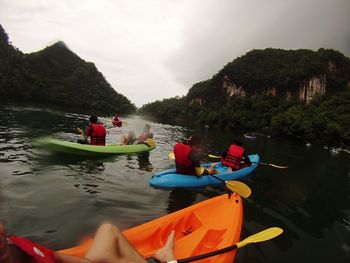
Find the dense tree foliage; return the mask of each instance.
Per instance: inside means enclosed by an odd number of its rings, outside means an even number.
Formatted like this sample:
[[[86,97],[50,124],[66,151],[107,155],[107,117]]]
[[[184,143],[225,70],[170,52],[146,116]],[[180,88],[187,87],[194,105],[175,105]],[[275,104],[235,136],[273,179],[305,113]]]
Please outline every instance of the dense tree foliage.
[[[228,64],[211,79],[194,84],[186,96],[181,98],[173,98],[144,105],[139,111],[142,114],[155,117],[162,122],[177,124],[186,124],[208,125],[213,129],[240,130],[246,132],[260,132],[274,136],[333,145],[350,146],[350,91],[349,87],[350,79],[350,60],[337,51],[321,49],[316,52],[309,50],[303,50],[289,51],[277,49],[268,49],[264,50],[254,50]],[[327,89],[325,94],[316,94],[308,105],[300,100],[297,96],[287,99],[285,95],[287,90],[297,93],[301,82],[323,74],[327,83]],[[245,90],[247,96],[228,96],[223,84],[226,79]],[[276,87],[276,96],[266,96],[265,89]]]
[[[97,69],[93,63],[86,62],[69,50],[63,42],[59,42],[38,52],[28,54],[24,54],[9,44],[8,36],[0,25],[0,95],[3,100],[19,101],[42,102],[49,103],[53,105],[62,105],[77,108],[91,112],[110,114],[117,112],[122,113],[129,113],[135,111],[135,106],[124,96],[116,92]]]

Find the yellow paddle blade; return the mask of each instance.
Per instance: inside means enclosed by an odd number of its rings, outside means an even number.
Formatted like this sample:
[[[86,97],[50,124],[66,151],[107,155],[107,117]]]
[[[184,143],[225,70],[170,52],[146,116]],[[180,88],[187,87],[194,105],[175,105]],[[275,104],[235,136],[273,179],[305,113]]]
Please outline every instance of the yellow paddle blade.
[[[151,147],[155,147],[156,145],[153,139],[149,138],[147,139],[146,139],[145,143]]]
[[[221,156],[216,155],[208,154],[208,157],[213,158],[221,158]]]
[[[169,152],[168,156],[169,158],[170,159],[171,159],[175,160],[175,156],[174,152]]]
[[[284,169],[289,167],[287,166],[281,166],[273,164],[268,164],[271,166],[277,168]]]
[[[278,227],[272,227],[267,229],[253,235],[241,241],[236,244],[238,249],[239,248],[245,246],[252,243],[256,243],[266,241],[274,238],[278,236],[283,233],[283,229],[282,229]]]
[[[127,120],[123,120],[122,123],[123,126],[127,127],[128,125],[128,121]]]
[[[233,192],[235,192],[240,195],[240,196],[244,198],[248,198],[251,194],[251,189],[245,184],[239,181],[225,181],[226,187]]]

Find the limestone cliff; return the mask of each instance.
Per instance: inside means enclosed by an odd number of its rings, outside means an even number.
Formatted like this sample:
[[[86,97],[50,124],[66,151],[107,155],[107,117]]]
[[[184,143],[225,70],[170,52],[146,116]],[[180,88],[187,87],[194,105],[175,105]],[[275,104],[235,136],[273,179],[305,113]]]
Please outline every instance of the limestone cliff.
[[[265,97],[270,96],[283,98],[287,100],[296,99],[308,104],[317,95],[324,95],[335,90],[343,90],[350,86],[350,60],[338,51],[321,49],[317,51],[305,50],[292,50],[270,49],[262,50],[253,50],[229,63],[211,79],[195,84],[189,91],[187,95],[191,103],[198,102],[202,105],[210,104],[214,101],[227,102],[233,97]]]

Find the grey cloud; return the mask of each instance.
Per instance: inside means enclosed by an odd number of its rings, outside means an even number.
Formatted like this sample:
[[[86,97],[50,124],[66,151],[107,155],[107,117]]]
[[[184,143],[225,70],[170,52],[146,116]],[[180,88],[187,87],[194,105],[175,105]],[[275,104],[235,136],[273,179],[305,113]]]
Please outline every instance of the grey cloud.
[[[305,48],[317,50],[322,47],[336,49],[348,56],[350,55],[350,47],[349,43],[350,35],[350,17],[348,13],[350,9],[350,0],[292,0],[284,1],[276,0],[254,1],[237,1],[226,0],[222,1],[201,1],[202,7],[195,10],[188,9],[187,17],[186,26],[183,32],[183,41],[181,46],[166,59],[165,65],[173,72],[175,80],[189,87],[196,82],[209,78],[230,61],[252,49],[272,47],[276,48],[293,49]]]
[[[350,0],[176,0],[149,0],[145,1],[133,0],[73,0],[30,0],[0,0],[1,22],[14,45],[24,52],[36,51],[58,40],[64,41],[70,49],[85,60],[93,62],[115,89],[126,96],[138,106],[154,100],[177,95],[183,95],[192,84],[209,78],[230,61],[252,49],[270,47],[291,49],[302,48],[317,49],[321,47],[337,49],[349,56],[350,52],[349,14]]]

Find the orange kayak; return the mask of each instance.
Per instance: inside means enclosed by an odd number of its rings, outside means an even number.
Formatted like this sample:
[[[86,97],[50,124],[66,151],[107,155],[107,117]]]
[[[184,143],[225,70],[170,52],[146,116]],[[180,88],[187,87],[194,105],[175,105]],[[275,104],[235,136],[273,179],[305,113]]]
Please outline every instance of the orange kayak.
[[[139,252],[145,258],[153,256],[157,250],[161,248],[165,243],[171,231],[175,230],[174,254],[176,259],[180,259],[203,254],[221,249],[237,243],[240,239],[243,211],[241,197],[235,193],[229,199],[227,194],[215,197],[167,215],[133,228],[124,231],[123,233],[129,241]],[[235,250],[221,254],[194,262],[217,263],[233,262],[237,251]],[[58,252],[79,257],[84,257],[91,244],[91,239],[78,246],[60,251]]]

